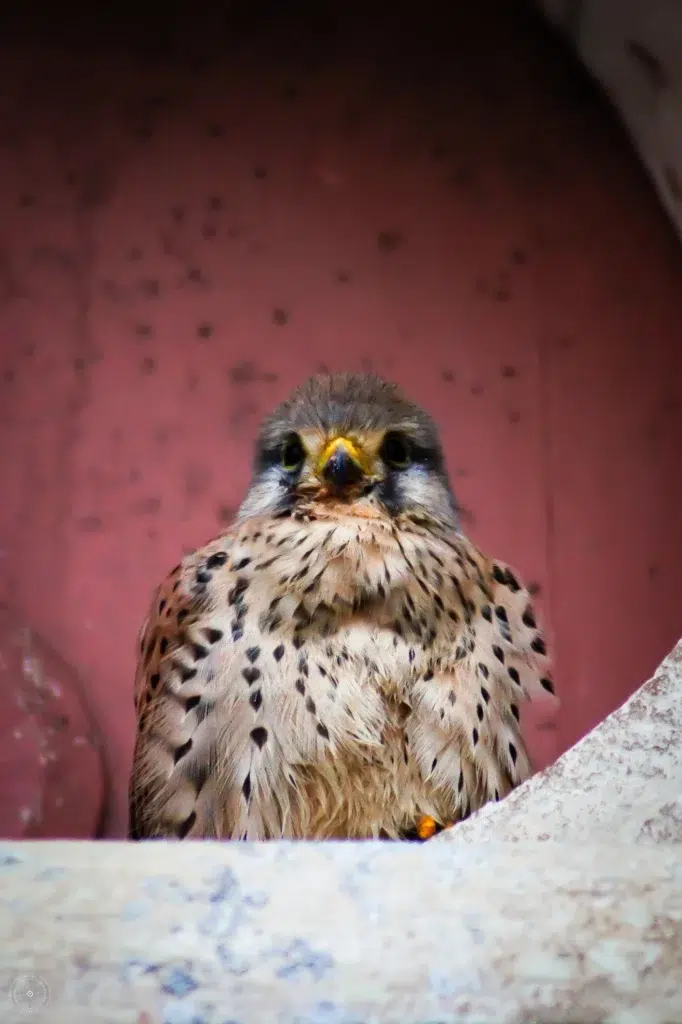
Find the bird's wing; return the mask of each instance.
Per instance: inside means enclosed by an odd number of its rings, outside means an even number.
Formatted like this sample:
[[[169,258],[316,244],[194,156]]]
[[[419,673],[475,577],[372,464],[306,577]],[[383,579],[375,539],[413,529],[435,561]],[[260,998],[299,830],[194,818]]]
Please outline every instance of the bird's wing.
[[[415,598],[432,605],[436,601],[439,616],[457,620],[457,643],[414,684],[412,695],[414,714],[409,742],[422,774],[433,786],[449,792],[456,820],[492,800],[501,798],[530,775],[532,770],[520,726],[520,706],[525,700],[552,699],[554,693],[545,641],[537,623],[530,593],[508,566],[485,556],[462,535],[450,541],[448,557],[440,559],[442,584],[438,591],[415,590]]]
[[[135,696],[138,727],[129,794],[130,838],[218,838],[261,833],[268,823],[251,823],[251,814],[268,814],[269,804],[263,791],[275,775],[273,767],[265,762],[272,754],[272,744],[263,750],[264,729],[259,720],[261,701],[258,636],[249,637],[245,610],[259,600],[257,578],[252,564],[262,552],[253,533],[246,548],[238,531],[233,529],[184,559],[158,587],[140,634]],[[251,801],[252,780],[258,777],[259,801]],[[217,748],[229,751],[229,758],[216,758]],[[257,773],[250,770],[257,760]]]

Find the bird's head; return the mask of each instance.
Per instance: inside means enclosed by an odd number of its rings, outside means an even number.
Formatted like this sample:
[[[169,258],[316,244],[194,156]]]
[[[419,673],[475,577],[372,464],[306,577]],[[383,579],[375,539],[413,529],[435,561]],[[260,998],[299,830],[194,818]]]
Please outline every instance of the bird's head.
[[[280,513],[307,507],[333,506],[341,513],[362,516],[382,515],[394,518],[403,514],[417,515],[454,527],[457,516],[438,433],[428,414],[403,396],[395,385],[369,374],[334,374],[314,377],[295,390],[262,425],[257,443],[253,478],[239,518]]]

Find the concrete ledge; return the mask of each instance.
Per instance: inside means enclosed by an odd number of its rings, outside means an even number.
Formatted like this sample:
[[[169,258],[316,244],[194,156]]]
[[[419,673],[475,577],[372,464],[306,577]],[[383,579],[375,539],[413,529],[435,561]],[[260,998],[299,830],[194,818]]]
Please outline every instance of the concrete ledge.
[[[555,764],[503,801],[428,844],[356,843],[269,843],[265,844],[25,842],[0,843],[0,985],[0,1020],[153,1024],[436,1024],[457,1020],[479,1024],[549,1022],[666,1024],[682,1020],[682,829],[679,812],[682,787],[682,642],[651,679],[623,706]]]
[[[499,804],[491,804],[459,826],[440,835],[435,842],[471,843],[491,839],[519,840],[550,839],[578,842],[634,843],[651,840],[682,843],[682,641],[661,665],[653,678],[646,683],[621,707],[546,770],[539,773]]]
[[[0,956],[7,999],[0,1018],[25,1022],[27,1006],[34,1020],[152,1024],[237,1024],[309,1024],[477,1022],[579,1021],[668,1022],[682,1018],[682,860],[678,846],[622,847],[549,843],[461,845],[335,844],[105,844],[50,842],[0,845]]]
[[[679,70],[682,65],[682,12],[678,0],[582,0],[535,0],[537,5],[554,25],[563,33],[583,63],[605,91],[621,118],[623,125],[651,180],[668,217],[682,241],[682,77]]]

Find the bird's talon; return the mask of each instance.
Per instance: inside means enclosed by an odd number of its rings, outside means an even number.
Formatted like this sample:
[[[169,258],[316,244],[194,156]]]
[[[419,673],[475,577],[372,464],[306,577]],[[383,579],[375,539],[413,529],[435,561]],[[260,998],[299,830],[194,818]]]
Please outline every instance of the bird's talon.
[[[418,820],[416,829],[418,837],[422,840],[427,840],[433,837],[440,829],[439,825],[433,817],[425,815],[422,815]]]
[[[443,824],[436,821],[433,817],[427,815],[423,815],[418,818],[416,829],[416,833],[419,839],[423,841],[429,840],[442,831],[454,828],[455,822],[450,822]]]

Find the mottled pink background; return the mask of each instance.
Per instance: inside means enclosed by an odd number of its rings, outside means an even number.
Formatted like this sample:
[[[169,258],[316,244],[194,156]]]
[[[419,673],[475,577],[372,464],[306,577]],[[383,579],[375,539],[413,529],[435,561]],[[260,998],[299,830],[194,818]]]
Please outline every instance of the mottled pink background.
[[[652,671],[681,633],[682,252],[610,108],[541,23],[516,5],[483,3],[445,18],[434,7],[385,5],[364,18],[341,6],[337,15],[274,4],[247,18],[244,4],[222,15],[191,7],[175,20],[168,12],[102,25],[55,7],[51,22],[4,25],[0,45],[0,536],[2,597],[78,671],[90,714],[102,736],[113,785],[107,832],[122,835],[133,730],[132,689],[136,634],[153,586],[184,551],[202,542],[231,517],[248,484],[251,443],[260,418],[302,378],[319,369],[371,368],[402,383],[440,421],[454,483],[475,540],[535,582],[554,646],[562,709],[556,720],[527,716],[538,764],[550,761],[617,705]],[[70,833],[68,800],[53,832]]]

